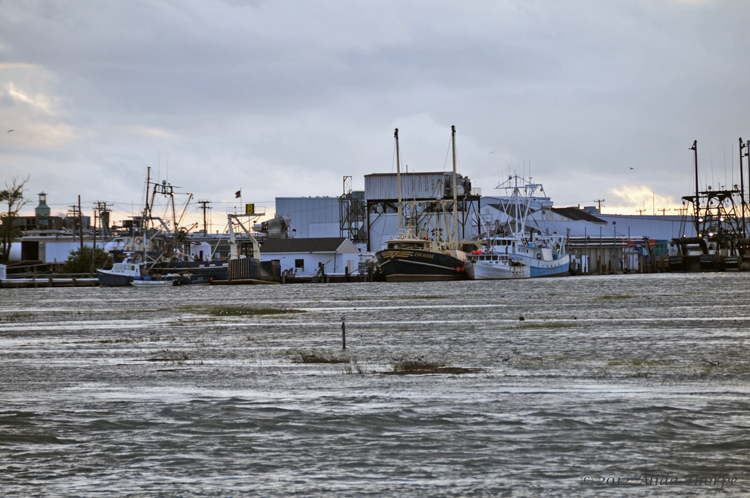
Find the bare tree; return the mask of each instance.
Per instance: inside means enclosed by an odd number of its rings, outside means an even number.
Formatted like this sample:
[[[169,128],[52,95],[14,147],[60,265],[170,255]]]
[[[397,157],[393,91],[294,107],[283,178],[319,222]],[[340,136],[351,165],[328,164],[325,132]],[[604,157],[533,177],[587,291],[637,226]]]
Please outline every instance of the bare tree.
[[[15,176],[10,183],[6,182],[4,190],[0,191],[0,203],[7,207],[7,211],[3,206],[3,211],[0,215],[0,262],[7,262],[10,255],[11,246],[13,239],[19,236],[21,232],[20,228],[15,222],[19,212],[30,200],[24,199],[24,189],[25,185],[29,179],[28,175],[25,179],[20,180]]]

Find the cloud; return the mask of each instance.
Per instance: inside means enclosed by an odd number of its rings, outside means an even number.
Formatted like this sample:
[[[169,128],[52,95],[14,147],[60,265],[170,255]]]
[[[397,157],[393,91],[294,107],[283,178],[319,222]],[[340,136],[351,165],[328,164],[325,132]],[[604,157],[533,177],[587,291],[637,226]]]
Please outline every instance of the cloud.
[[[342,176],[353,176],[354,188],[364,188],[364,174],[393,171],[393,127],[401,131],[402,163],[414,171],[446,170],[451,125],[456,125],[459,168],[486,196],[507,172],[532,173],[558,205],[591,204],[594,199],[607,198],[609,208],[633,210],[652,204],[643,192],[656,192],[665,208],[693,190],[691,141],[699,140],[700,184],[707,183],[711,166],[729,181],[737,177],[737,136],[745,135],[750,104],[745,95],[750,72],[746,19],[750,18],[750,3],[726,1],[684,2],[583,1],[427,2],[296,1],[292,3],[260,1],[99,2],[30,0],[22,3],[3,2],[0,17],[0,121],[18,132],[0,142],[0,175],[31,174],[32,191],[47,190],[49,203],[69,204],[80,192],[86,201],[107,200],[134,211],[140,201],[147,168],[198,196],[216,203],[215,214],[241,185],[245,199],[273,202],[274,197],[340,195]]]

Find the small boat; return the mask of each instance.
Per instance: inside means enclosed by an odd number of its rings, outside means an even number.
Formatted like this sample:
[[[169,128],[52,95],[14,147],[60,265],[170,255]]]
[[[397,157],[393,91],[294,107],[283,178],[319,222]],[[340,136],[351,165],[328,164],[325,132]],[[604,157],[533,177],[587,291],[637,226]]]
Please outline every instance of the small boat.
[[[112,269],[108,270],[98,269],[97,272],[98,281],[100,286],[127,286],[136,278],[141,278],[145,271],[145,267],[143,263],[138,263],[127,260],[123,262],[114,264]]]

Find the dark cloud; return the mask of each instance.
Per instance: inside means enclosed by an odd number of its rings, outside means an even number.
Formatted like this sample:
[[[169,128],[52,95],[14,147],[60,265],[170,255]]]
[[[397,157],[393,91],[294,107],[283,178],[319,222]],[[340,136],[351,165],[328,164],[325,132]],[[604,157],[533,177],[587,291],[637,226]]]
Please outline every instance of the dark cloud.
[[[584,204],[627,186],[644,187],[677,201],[690,187],[691,157],[686,149],[697,138],[701,162],[731,183],[731,166],[737,164],[737,136],[750,134],[747,128],[750,36],[750,3],[706,0],[629,1],[387,2],[304,2],[225,1],[97,2],[37,0],[20,4],[0,3],[0,124],[17,130],[0,144],[0,171],[3,177],[31,174],[31,190],[48,192],[50,202],[70,203],[80,192],[86,199],[139,203],[147,165],[169,178],[202,198],[230,202],[239,184],[245,197],[266,200],[279,196],[340,194],[342,175],[354,176],[356,189],[367,173],[392,171],[392,127],[400,126],[406,163],[421,171],[444,168],[450,124],[458,126],[461,170],[489,195],[503,171],[531,169],[558,204]]]

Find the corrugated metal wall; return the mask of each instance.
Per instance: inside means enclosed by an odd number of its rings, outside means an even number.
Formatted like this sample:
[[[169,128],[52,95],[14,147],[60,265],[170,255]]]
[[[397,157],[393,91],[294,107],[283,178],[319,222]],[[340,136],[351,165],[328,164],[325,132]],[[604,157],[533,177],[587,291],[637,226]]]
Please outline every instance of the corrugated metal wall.
[[[340,237],[339,199],[335,197],[281,198],[276,197],[276,215],[290,216],[291,220],[290,227],[290,236],[297,238],[326,237]]]
[[[431,199],[445,197],[445,186],[449,186],[452,180],[452,173],[401,173],[403,200],[416,199]],[[372,174],[365,176],[365,199],[370,200],[394,200],[398,198],[398,183],[396,174]],[[459,186],[462,182],[462,175],[457,175]]]

